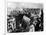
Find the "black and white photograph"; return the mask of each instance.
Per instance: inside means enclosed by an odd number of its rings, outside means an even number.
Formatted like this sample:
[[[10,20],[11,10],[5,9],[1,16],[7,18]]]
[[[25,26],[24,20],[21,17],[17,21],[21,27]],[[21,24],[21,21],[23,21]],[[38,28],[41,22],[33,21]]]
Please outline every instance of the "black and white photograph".
[[[7,6],[7,32],[10,33],[19,33],[23,32],[21,33],[26,32],[40,32],[44,31],[43,27],[44,29],[44,22],[43,24],[44,20],[43,22],[44,17],[43,6],[43,4],[41,3],[30,3],[18,2],[9,2]]]

